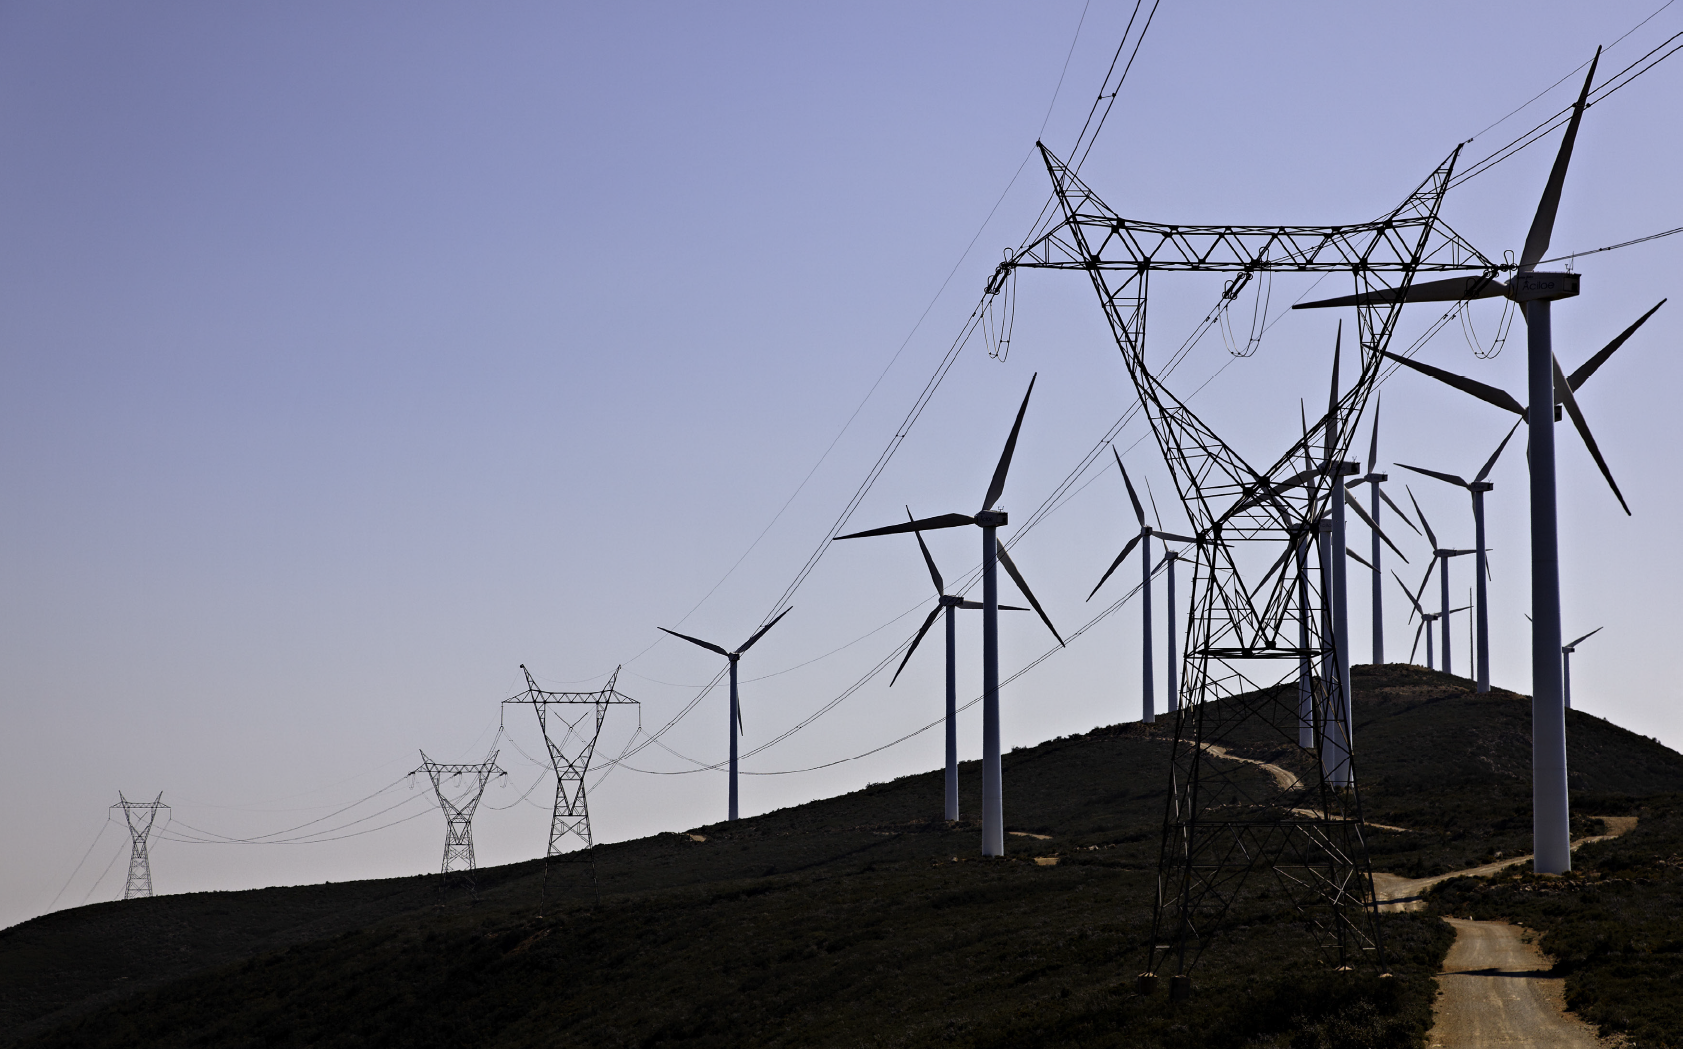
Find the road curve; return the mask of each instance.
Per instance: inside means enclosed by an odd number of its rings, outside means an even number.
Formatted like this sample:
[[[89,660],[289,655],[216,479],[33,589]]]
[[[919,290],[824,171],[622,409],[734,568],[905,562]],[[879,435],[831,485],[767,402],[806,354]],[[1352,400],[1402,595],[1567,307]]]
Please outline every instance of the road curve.
[[[1428,1044],[1433,1049],[1504,1049],[1508,1047],[1535,1047],[1539,1049],[1598,1049],[1602,1045],[1591,1026],[1563,1011],[1564,979],[1550,976],[1551,966],[1534,944],[1525,941],[1526,929],[1502,922],[1479,921],[1446,919],[1456,929],[1456,940],[1445,961]]]

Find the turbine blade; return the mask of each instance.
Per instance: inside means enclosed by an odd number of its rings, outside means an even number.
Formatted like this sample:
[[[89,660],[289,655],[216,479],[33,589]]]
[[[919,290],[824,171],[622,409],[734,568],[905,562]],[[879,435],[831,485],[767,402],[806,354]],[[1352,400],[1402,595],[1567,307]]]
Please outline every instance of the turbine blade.
[[[1418,534],[1421,534],[1419,529],[1408,517],[1408,515],[1380,488],[1379,493],[1381,500],[1395,512],[1402,521]]]
[[[942,611],[942,607],[938,604],[930,613],[919,629],[889,684],[891,688],[894,685],[916,648]]]
[[[1469,300],[1501,296],[1507,287],[1490,272],[1472,276],[1459,276],[1411,284],[1404,292],[1394,289],[1378,289],[1374,291],[1293,305],[1293,309],[1302,309],[1384,304],[1401,302],[1429,302]]]
[[[1142,529],[1146,527],[1146,521],[1142,505],[1137,498],[1137,494],[1114,446],[1112,445],[1113,454],[1120,469],[1134,510],[1139,523]]]
[[[1018,412],[987,492],[982,508],[983,511],[990,510],[1002,494],[1021,426],[1037,375],[1037,372],[1031,379],[1028,389]]]
[[[944,595],[944,582],[926,545],[918,532],[914,532],[923,557],[938,595]],[[909,520],[913,520],[908,505],[907,510]]]
[[[1465,488],[1469,487],[1469,483],[1458,476],[1434,471],[1397,462],[1397,466]]]
[[[1579,644],[1591,637],[1600,632],[1605,627],[1600,627],[1568,643],[1562,648],[1574,648]]]
[[[1408,493],[1415,510],[1416,514],[1425,530],[1425,534],[1435,551],[1440,545],[1436,539],[1428,521],[1418,505],[1417,500],[1413,497],[1411,489],[1405,485],[1405,489]]]
[[[1349,506],[1374,533],[1402,559],[1404,563],[1408,563],[1407,558],[1389,538],[1356,499],[1346,490],[1343,495]]]
[[[1556,395],[1560,398],[1585,444],[1610,487],[1629,517],[1631,512],[1610,471],[1589,429],[1570,387],[1562,373],[1559,363],[1557,358],[1553,362]]]
[[[762,627],[737,649],[736,654],[740,655],[745,652],[792,610],[791,605],[776,617]]]
[[[1324,436],[1324,460],[1331,461],[1336,432],[1339,428],[1338,413],[1337,409],[1338,405],[1339,369],[1341,357],[1341,345],[1342,319],[1339,319],[1335,340],[1335,348],[1331,374],[1331,385],[1326,428]]]
[[[1423,609],[1419,604],[1418,599],[1414,593],[1410,591],[1404,582],[1393,569],[1392,573],[1393,577],[1410,601],[1415,611],[1422,616],[1426,615]],[[1409,618],[1413,618],[1412,612]]]
[[[979,602],[966,600],[960,602],[958,607],[962,609],[982,609],[986,606]]]
[[[1601,51],[1599,46],[1583,85],[1546,184],[1519,260],[1518,273],[1530,273],[1547,252],[1570,159]]]
[[[1411,646],[1410,663],[1412,664],[1417,651],[1421,635],[1427,625],[1423,619],[1421,623],[1417,629],[1413,644]]]
[[[1662,300],[1571,374],[1567,383],[1574,392],[1580,388],[1631,335],[1668,300]]]
[[[1024,579],[1010,558],[1003,544],[996,541],[996,551],[998,559],[1024,596],[1029,600],[1031,605],[1057,640],[1062,648],[1065,644]]]
[[[1377,460],[1378,431],[1381,402],[1381,393],[1375,393],[1375,409],[1369,453],[1367,463],[1367,473],[1371,474],[1375,471]]]
[[[1459,375],[1399,356],[1384,350],[1384,356],[1403,365],[1477,397],[1495,406],[1522,416],[1526,409],[1507,392]]]
[[[1368,568],[1369,570],[1373,570],[1373,565],[1350,548],[1346,547],[1346,553],[1349,558]]]
[[[1427,569],[1423,575],[1421,585],[1415,592],[1414,599],[1417,604],[1419,597],[1423,594],[1426,587],[1429,583],[1432,573],[1439,565],[1439,560],[1435,555],[1429,560]]]
[[[1488,475],[1504,450],[1506,445],[1517,430],[1520,423],[1516,422],[1474,479],[1475,483],[1482,482]]]
[[[1148,476],[1144,478],[1148,491],[1148,500],[1153,508],[1153,520],[1154,524],[1157,528],[1161,528],[1161,520],[1160,513],[1156,505],[1153,493]]]
[[[882,527],[835,537],[832,541],[938,529],[974,524],[974,517],[958,514],[946,514],[940,516]]]
[[[719,654],[728,657],[730,653],[718,646],[691,636],[679,633],[662,627],[657,629]]]
[[[1179,542],[1197,545],[1202,543],[1202,540],[1161,531],[1153,530],[1151,534],[1159,539],[1172,542]]]
[[[1146,537],[1143,533],[1130,539],[1116,558],[1103,575],[1086,600],[1090,600],[1123,562],[1142,539]]]
[[[1022,606],[998,605],[996,610],[1003,611],[1011,610],[1020,611],[1028,611],[1033,609]]]

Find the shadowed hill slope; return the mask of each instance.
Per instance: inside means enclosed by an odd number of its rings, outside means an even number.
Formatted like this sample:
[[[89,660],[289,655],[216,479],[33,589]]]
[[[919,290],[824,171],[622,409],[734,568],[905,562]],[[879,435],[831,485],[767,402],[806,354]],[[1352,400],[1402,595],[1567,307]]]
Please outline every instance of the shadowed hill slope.
[[[163,897],[60,911],[0,933],[0,1037],[40,1045],[775,1045],[1054,1042],[1065,1044],[1416,1044],[1429,1019],[1431,974],[1448,943],[1440,924],[1422,914],[1387,922],[1396,980],[1325,972],[1283,901],[1261,885],[1232,916],[1229,942],[1205,956],[1194,1002],[1177,1008],[1132,993],[1148,936],[1171,723],[1112,727],[1014,752],[1005,758],[1008,859],[981,861],[977,824],[940,822],[941,776],[933,772],[741,821],[597,848],[602,904],[593,907],[587,865],[557,861],[545,887],[541,861],[481,871],[479,900],[441,896],[428,878]],[[1408,874],[1468,865],[1494,850],[1524,851],[1529,841],[1529,701],[1509,693],[1475,698],[1464,681],[1410,667],[1355,668],[1359,774],[1369,818],[1410,830],[1371,834],[1376,867]],[[1568,720],[1575,803],[1581,811],[1631,795],[1683,790],[1683,755],[1577,711]],[[965,813],[979,810],[979,767],[961,768]],[[1234,752],[1286,764],[1302,758],[1258,744]]]

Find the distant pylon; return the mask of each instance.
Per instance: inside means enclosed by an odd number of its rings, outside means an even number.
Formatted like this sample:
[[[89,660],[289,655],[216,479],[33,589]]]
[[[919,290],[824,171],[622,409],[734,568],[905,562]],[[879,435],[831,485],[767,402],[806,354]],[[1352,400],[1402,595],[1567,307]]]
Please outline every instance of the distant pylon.
[[[521,664],[529,688],[524,692],[507,700],[504,704],[529,704],[533,706],[547,745],[557,779],[555,800],[546,856],[560,854],[563,840],[569,835],[577,836],[587,850],[594,848],[584,781],[609,706],[619,704],[635,705],[639,702],[616,691],[618,667],[603,689],[595,692],[551,692],[539,688],[528,670]],[[552,715],[559,724],[552,734],[550,722]]]
[[[110,808],[122,810],[131,838],[131,856],[123,899],[153,896],[153,889],[147,845],[147,841],[160,809],[168,810],[169,806],[161,803],[162,791],[152,803],[130,802],[119,792],[120,802]]]
[[[446,821],[446,832],[441,874],[446,877],[453,871],[472,872],[476,867],[470,823],[489,780],[493,775],[507,775],[495,765],[497,752],[493,751],[485,761],[477,764],[445,764],[432,761],[422,752],[423,765],[415,771],[429,775]],[[446,778],[458,778],[465,774],[475,781],[460,797],[453,799],[449,796],[444,782]]]

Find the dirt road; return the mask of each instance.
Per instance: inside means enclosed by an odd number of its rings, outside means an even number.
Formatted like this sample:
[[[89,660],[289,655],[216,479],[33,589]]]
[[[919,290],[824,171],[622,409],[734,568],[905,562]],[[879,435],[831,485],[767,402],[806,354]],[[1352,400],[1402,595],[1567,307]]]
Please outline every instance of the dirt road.
[[[1480,877],[1489,875],[1516,864],[1529,863],[1533,858],[1531,853],[1468,869],[1460,870],[1425,878],[1409,879],[1393,874],[1376,872],[1373,876],[1376,895],[1382,901],[1380,911],[1409,911],[1423,909],[1425,905],[1422,896],[1426,889],[1440,882],[1457,877]],[[1571,847],[1574,851],[1583,845],[1618,837],[1630,831],[1637,823],[1637,817],[1601,817],[1608,830],[1606,834],[1583,838],[1572,843]]]
[[[1525,942],[1526,929],[1500,922],[1484,922],[1450,918],[1457,935],[1438,982],[1441,991],[1427,1045],[1447,1049],[1496,1049],[1500,1047],[1547,1047],[1551,1049],[1597,1049],[1601,1045],[1592,1027],[1563,1010],[1564,979],[1549,976],[1550,964],[1533,944]]]
[[[1441,994],[1434,1007],[1434,1025],[1428,1037],[1428,1046],[1449,1049],[1497,1049],[1501,1047],[1547,1047],[1598,1049],[1602,1044],[1591,1026],[1564,1011],[1564,979],[1549,976],[1552,967],[1535,945],[1526,941],[1526,929],[1503,922],[1448,918],[1457,934],[1438,981]],[[1383,910],[1415,910],[1425,907],[1421,895],[1427,887],[1452,877],[1489,875],[1510,866],[1531,861],[1528,855],[1418,880],[1376,872],[1373,882]],[[1578,840],[1572,847],[1620,836],[1635,827],[1636,817],[1602,817],[1610,833]]]

